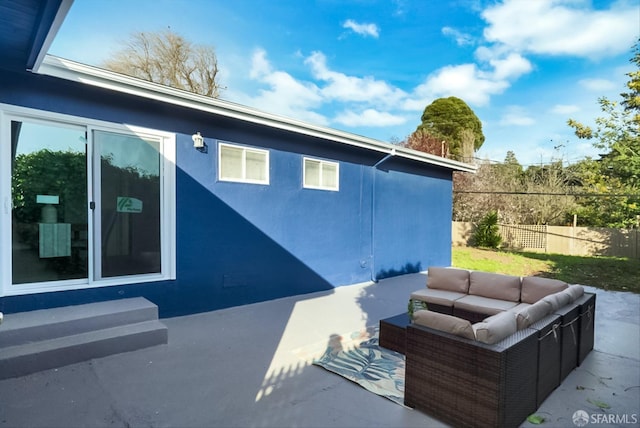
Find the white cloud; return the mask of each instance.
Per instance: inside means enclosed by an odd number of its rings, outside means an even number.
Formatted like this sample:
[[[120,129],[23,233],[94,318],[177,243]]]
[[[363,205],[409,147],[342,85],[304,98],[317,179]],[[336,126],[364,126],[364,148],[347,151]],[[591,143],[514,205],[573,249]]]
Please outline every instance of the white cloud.
[[[522,75],[528,73],[532,70],[532,65],[527,59],[516,53],[511,53],[506,58],[500,59],[492,59],[488,61],[494,69],[493,74],[493,79],[498,81],[508,79],[517,79]]]
[[[472,36],[468,34],[460,32],[460,31],[455,29],[447,26],[442,28],[442,34],[449,37],[453,38],[458,46],[474,45],[474,40]]]
[[[373,23],[359,23],[351,19],[349,19],[343,23],[343,28],[351,29],[353,31],[358,34],[366,37],[367,36],[378,38],[379,36],[379,29],[377,25]]]
[[[404,108],[410,110],[421,110],[436,98],[450,96],[457,96],[469,104],[477,106],[488,105],[491,95],[502,93],[509,85],[509,81],[494,78],[493,74],[481,70],[474,64],[464,64],[455,66],[447,66],[440,69],[428,77],[425,82],[417,87],[411,97],[404,104]]]
[[[393,0],[393,3],[395,7],[394,14],[394,16],[403,16],[406,12],[406,1],[408,0]]]
[[[269,75],[272,71],[271,66],[266,56],[266,52],[262,49],[258,49],[254,51],[251,59],[251,63],[250,78],[255,79]]]
[[[349,102],[379,103],[387,105],[394,105],[406,95],[403,91],[390,85],[387,83],[369,76],[361,78],[361,77],[350,76],[330,70],[327,66],[326,62],[326,58],[321,52],[314,52],[305,60],[305,64],[310,66],[314,78],[329,83],[320,89],[323,97],[333,100]]]
[[[581,86],[590,91],[595,92],[601,92],[611,90],[615,88],[616,84],[610,80],[593,78],[594,79],[583,79],[578,82]]]
[[[529,116],[524,108],[519,106],[509,106],[506,110],[499,122],[500,125],[505,126],[530,126],[536,123],[536,122],[533,118]]]
[[[334,121],[343,125],[356,127],[358,126],[381,127],[399,125],[406,123],[407,119],[403,117],[386,112],[378,111],[370,108],[360,112],[356,112],[352,110],[346,110],[334,118]]]
[[[326,57],[320,52],[315,52],[305,59],[304,63],[309,66],[315,83],[300,80],[285,72],[274,69],[268,59],[267,54],[263,49],[257,49],[252,56],[249,74],[252,80],[266,86],[266,89],[259,89],[256,97],[245,97],[238,100],[260,109],[317,124],[327,126],[334,123],[352,127],[364,126],[375,127],[394,126],[406,123],[407,118],[384,110],[394,108],[407,96],[405,92],[383,81],[368,77],[362,78],[348,75],[330,70],[326,63]],[[325,103],[338,102],[345,104],[347,108],[331,120],[315,111]]]
[[[608,10],[596,10],[591,7],[591,2],[584,0],[506,0],[484,10],[482,16],[489,25],[484,31],[484,36],[488,41],[505,45],[516,51],[555,55],[567,55],[591,58],[597,58],[615,55],[628,51],[638,35],[638,8],[631,2],[614,2]]]
[[[580,111],[580,110],[579,106],[573,105],[567,105],[560,104],[553,106],[553,107],[550,111],[551,113],[561,115],[571,114]]]
[[[436,98],[450,96],[457,96],[469,104],[476,106],[485,106],[489,104],[491,96],[500,94],[510,87],[511,82],[528,73],[533,69],[531,62],[519,54],[504,47],[489,47],[483,46],[476,49],[475,55],[480,64],[473,63],[444,66],[427,77],[426,81],[417,87],[411,97],[404,104],[404,108],[408,110],[421,110]]]
[[[266,52],[261,49],[257,49],[252,56],[252,66],[249,74],[251,78],[267,85],[269,89],[262,89],[258,91],[258,95],[250,98],[249,104],[262,110],[302,120],[321,125],[328,125],[328,119],[312,110],[322,104],[323,100],[318,87],[311,83],[298,81],[288,73],[280,71],[274,71],[267,59]]]

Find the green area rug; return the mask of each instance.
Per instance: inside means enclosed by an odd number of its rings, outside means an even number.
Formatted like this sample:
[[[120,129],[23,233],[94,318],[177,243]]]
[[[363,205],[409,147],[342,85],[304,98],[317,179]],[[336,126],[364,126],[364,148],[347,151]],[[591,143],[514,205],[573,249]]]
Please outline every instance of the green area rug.
[[[349,349],[344,349],[343,344],[344,342],[340,336],[332,338],[324,354],[319,358],[313,361],[313,364],[324,368],[360,385],[369,391],[386,398],[396,403],[404,406],[405,359],[403,355],[379,346],[377,331],[374,330],[370,337]],[[362,335],[362,333],[357,333],[351,336]]]

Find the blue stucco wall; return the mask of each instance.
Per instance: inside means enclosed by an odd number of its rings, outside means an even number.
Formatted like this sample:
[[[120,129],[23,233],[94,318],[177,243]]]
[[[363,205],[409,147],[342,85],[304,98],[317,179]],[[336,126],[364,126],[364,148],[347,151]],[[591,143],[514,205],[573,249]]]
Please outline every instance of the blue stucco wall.
[[[389,159],[377,168],[372,167],[385,155],[345,145],[103,90],[53,78],[22,73],[0,72],[0,103],[4,103],[118,123],[124,123],[176,133],[177,178],[177,280],[171,281],[1,298],[0,310],[11,312],[97,300],[144,296],[158,304],[163,317],[234,306],[281,297],[332,289],[339,286],[425,269],[431,265],[449,265],[451,256],[451,171],[407,160]],[[218,161],[216,139],[266,149],[270,152],[270,185],[261,185],[217,181]],[[340,191],[336,192],[302,188],[303,155],[340,162]],[[206,154],[195,150],[190,136],[196,130],[202,133],[208,146]]]
[[[376,170],[375,193],[375,229],[373,241],[376,264],[376,275],[377,279],[425,270],[431,265],[448,266],[451,261],[451,249],[452,187],[451,174],[436,170],[428,171],[402,171],[384,164],[381,169]]]

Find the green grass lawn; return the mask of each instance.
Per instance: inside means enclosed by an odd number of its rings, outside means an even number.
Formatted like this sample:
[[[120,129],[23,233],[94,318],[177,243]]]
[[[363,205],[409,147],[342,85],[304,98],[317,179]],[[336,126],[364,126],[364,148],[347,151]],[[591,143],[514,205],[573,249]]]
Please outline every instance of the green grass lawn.
[[[611,257],[587,257],[552,254],[479,249],[467,247],[452,247],[452,265],[460,268],[522,276],[536,275],[559,279],[568,283],[588,285],[607,290],[626,291],[640,293],[640,260],[635,259]]]

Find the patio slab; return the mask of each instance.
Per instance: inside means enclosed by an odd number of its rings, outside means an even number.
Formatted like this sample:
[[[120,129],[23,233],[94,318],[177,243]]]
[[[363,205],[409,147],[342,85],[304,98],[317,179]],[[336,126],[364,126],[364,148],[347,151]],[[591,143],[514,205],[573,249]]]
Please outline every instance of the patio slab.
[[[169,344],[93,360],[27,376],[0,381],[0,427],[118,427],[122,426],[197,427],[414,427],[446,426],[425,414],[396,404],[311,364],[312,358],[322,352],[329,340],[341,340],[345,347],[353,343],[349,333],[377,324],[379,320],[405,311],[409,294],[425,284],[426,274],[417,273],[365,284],[342,287],[333,291],[298,296],[223,310],[161,320],[169,328]],[[577,410],[584,410],[593,418],[617,416],[617,420],[608,420],[598,426],[626,426],[624,418],[638,417],[640,398],[640,295],[588,289],[597,293],[596,332],[595,349],[544,402],[537,412],[548,421],[544,426],[573,426],[572,417]],[[610,409],[599,408],[604,402]]]

